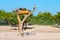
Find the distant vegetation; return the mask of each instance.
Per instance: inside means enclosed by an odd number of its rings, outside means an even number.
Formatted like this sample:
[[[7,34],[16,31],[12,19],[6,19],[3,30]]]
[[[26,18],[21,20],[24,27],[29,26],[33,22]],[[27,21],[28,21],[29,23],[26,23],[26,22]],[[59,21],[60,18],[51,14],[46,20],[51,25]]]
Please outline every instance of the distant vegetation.
[[[58,13],[54,15],[51,15],[53,14],[49,12],[45,12],[41,13],[43,12],[37,12],[39,13],[35,16],[33,16],[33,14],[29,17],[28,17],[26,21],[28,22],[26,23],[33,24],[44,25],[48,25],[59,24],[60,26],[60,12],[56,12]],[[16,17],[16,12],[15,11],[9,12],[5,12],[7,11],[0,10],[0,25],[14,25],[18,24],[17,15]],[[21,19],[23,19],[24,15],[21,15]]]

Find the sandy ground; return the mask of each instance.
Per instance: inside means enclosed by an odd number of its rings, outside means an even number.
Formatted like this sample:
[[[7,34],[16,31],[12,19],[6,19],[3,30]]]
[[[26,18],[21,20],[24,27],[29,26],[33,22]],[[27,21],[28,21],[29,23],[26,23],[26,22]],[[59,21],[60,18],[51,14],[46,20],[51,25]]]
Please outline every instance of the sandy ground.
[[[12,29],[16,29],[16,27],[6,26],[0,26],[0,40],[60,40],[60,28],[53,27],[44,25],[45,26],[41,25],[34,25],[34,29],[27,29],[25,35],[24,33],[24,37],[20,36],[18,32],[16,31],[18,30],[14,30]]]

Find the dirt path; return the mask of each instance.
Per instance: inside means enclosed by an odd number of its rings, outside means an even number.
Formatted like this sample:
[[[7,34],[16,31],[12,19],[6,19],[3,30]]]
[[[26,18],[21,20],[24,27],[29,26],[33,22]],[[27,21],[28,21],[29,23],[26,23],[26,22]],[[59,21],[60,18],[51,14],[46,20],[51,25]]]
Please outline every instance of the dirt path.
[[[19,36],[17,32],[0,32],[0,40],[60,40],[60,33],[44,33],[40,32],[34,34],[36,35],[26,35],[23,37]]]
[[[17,30],[10,30],[13,29],[16,27],[6,26],[0,26],[0,40],[60,40],[60,28],[57,28],[49,26],[38,25],[34,25],[34,29],[31,31],[32,30],[27,30],[28,32],[24,34],[24,37],[19,36],[19,32],[18,34]]]

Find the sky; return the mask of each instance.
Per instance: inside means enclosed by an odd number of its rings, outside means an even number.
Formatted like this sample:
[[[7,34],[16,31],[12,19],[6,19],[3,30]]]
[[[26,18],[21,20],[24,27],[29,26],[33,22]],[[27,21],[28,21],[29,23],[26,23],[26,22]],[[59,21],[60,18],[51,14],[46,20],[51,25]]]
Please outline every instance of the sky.
[[[51,12],[52,14],[56,14],[59,10],[60,12],[60,0],[0,0],[0,10],[4,10],[9,12],[16,9],[16,8],[20,8],[23,7],[28,9],[33,10],[34,3],[35,5],[36,3],[36,8],[37,6],[35,13],[34,11],[34,15],[37,15],[39,11],[40,12]]]

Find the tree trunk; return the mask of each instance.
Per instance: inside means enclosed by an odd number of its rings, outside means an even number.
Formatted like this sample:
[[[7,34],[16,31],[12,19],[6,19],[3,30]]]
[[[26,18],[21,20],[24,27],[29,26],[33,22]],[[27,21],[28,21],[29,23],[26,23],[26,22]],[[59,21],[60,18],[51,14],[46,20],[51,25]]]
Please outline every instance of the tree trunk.
[[[18,31],[20,35],[21,35],[23,31],[22,30],[22,25],[23,25],[21,21],[21,19],[18,14],[17,12],[17,17],[19,25],[18,23]]]
[[[21,36],[23,33],[22,24],[19,24],[18,27],[18,31]]]
[[[18,24],[19,22],[18,27],[18,31],[21,36],[23,33],[23,24],[27,18],[27,17],[31,15],[31,14],[30,12],[27,16],[26,14],[24,18],[21,22],[21,19],[18,14],[17,12]]]

